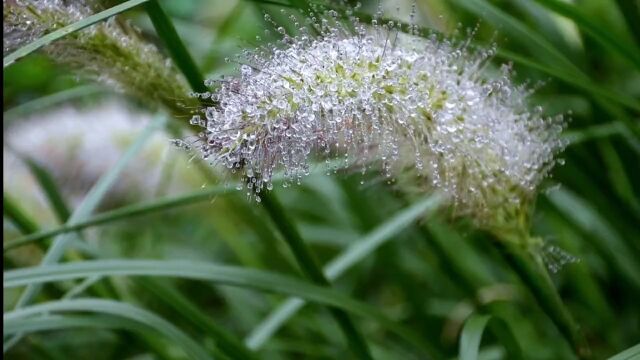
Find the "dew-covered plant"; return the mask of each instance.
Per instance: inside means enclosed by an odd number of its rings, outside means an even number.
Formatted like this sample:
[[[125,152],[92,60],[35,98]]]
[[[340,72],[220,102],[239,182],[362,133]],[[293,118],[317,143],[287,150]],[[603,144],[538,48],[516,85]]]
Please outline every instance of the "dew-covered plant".
[[[514,84],[509,66],[503,66],[496,76],[486,71],[494,49],[472,50],[468,41],[443,40],[438,36],[418,36],[418,29],[413,25],[403,34],[398,23],[375,19],[366,26],[348,12],[344,18],[332,9],[316,17],[312,16],[296,36],[291,36],[281,27],[275,27],[283,37],[277,44],[246,52],[239,60],[240,76],[208,82],[214,91],[198,95],[214,103],[192,117],[191,124],[204,128],[193,140],[176,140],[177,145],[200,152],[205,160],[242,173],[249,196],[260,202],[262,189],[271,190],[273,173],[281,168],[289,181],[299,182],[307,174],[313,156],[342,159],[349,165],[361,167],[363,172],[375,166],[402,190],[410,194],[412,188],[444,194],[454,215],[470,218],[477,227],[491,233],[520,277],[534,289],[536,298],[581,355],[589,353],[577,327],[563,305],[542,265],[547,257],[544,242],[530,233],[530,216],[539,187],[557,161],[554,157],[565,145],[560,136],[564,126],[563,116],[545,117],[541,107],[531,107],[529,100],[532,91],[525,86]]]
[[[240,169],[247,179],[247,187],[259,195],[263,188],[272,189],[271,177],[281,167],[290,180],[297,181],[308,172],[312,154],[319,154],[327,159],[338,157],[365,170],[378,164],[386,176],[423,189],[436,190],[447,195],[456,215],[469,215],[480,227],[500,233],[511,239],[528,239],[528,213],[538,187],[556,161],[554,157],[563,146],[559,136],[563,128],[563,116],[546,118],[539,107],[530,108],[528,100],[531,91],[512,82],[510,69],[505,66],[499,76],[489,76],[485,70],[494,50],[472,51],[466,43],[417,36],[415,27],[409,34],[400,33],[395,23],[374,21],[371,26],[361,24],[351,16],[349,27],[341,24],[335,11],[329,11],[310,25],[319,35],[312,35],[305,26],[299,36],[290,36],[280,27],[283,38],[278,44],[245,53],[241,61],[240,76],[209,83],[218,85],[213,94],[202,94],[217,103],[192,118],[192,123],[204,128],[195,142],[178,142],[185,147],[195,146],[211,164],[221,164],[230,169]]]
[[[163,56],[155,46],[141,38],[137,30],[126,23],[115,18],[111,18],[105,22],[101,22],[81,31],[74,32],[44,47],[44,52],[54,61],[90,78],[140,99],[150,105],[162,104],[175,111],[183,111],[185,99],[189,88],[185,80],[176,70],[171,61]],[[74,1],[52,0],[3,0],[3,50],[6,54],[51,32],[76,22],[93,14],[99,7],[96,2],[86,0]]]
[[[514,17],[510,5],[485,0],[436,2],[453,6],[428,10],[466,27],[483,17],[478,33],[452,39],[410,25],[348,10],[344,2],[319,2],[301,26],[308,2],[238,1],[220,25],[224,9],[206,2],[220,20],[188,1],[165,13],[159,0],[128,0],[103,12],[90,0],[4,0],[5,69],[26,49],[41,49],[60,65],[115,87],[155,108],[162,105],[202,128],[199,135],[175,142],[238,177],[251,202],[246,203],[218,185],[93,214],[97,206],[111,200],[107,189],[132,188],[119,174],[126,164],[133,164],[136,175],[147,179],[155,168],[163,181],[145,188],[160,195],[177,173],[172,160],[161,166],[136,156],[165,122],[161,115],[143,130],[114,168],[104,170],[104,154],[82,148],[88,170],[103,174],[81,202],[70,201],[56,185],[56,172],[79,179],[64,161],[37,164],[26,162],[61,225],[34,218],[22,192],[16,190],[16,169],[4,164],[12,178],[4,190],[5,258],[5,353],[12,358],[58,354],[59,342],[40,341],[35,331],[81,326],[88,336],[64,336],[75,340],[62,348],[68,358],[94,348],[94,329],[131,323],[132,335],[113,332],[103,357],[232,358],[344,358],[347,347],[355,358],[450,358],[471,359],[497,352],[510,359],[605,358],[637,342],[635,294],[640,288],[638,261],[633,256],[638,218],[634,168],[637,151],[637,128],[624,129],[638,113],[636,88],[610,79],[635,79],[638,75],[626,68],[640,57],[621,32],[605,29],[582,14],[583,8],[557,0],[541,0],[533,7],[522,1]],[[264,30],[256,20],[245,26],[244,17],[260,20],[257,8],[268,11],[291,6],[291,33],[266,16],[266,25],[273,30],[259,44],[281,35],[279,42],[242,53],[236,60],[238,75],[206,82],[200,72],[219,73],[229,37],[252,38]],[[32,96],[15,77],[32,73],[18,66],[8,72],[6,105],[14,115],[51,105],[51,97],[28,101]],[[136,6],[151,19],[155,35],[177,66],[173,66],[131,26],[112,17]],[[342,178],[314,176],[305,186],[288,190],[281,203],[273,184],[301,183],[319,158],[335,169],[349,167],[354,174]],[[529,85],[518,85],[510,66],[495,66],[495,56],[512,60],[527,77],[551,76],[554,80],[534,97]],[[560,136],[570,139],[566,165],[553,171],[563,188],[535,199],[565,145]],[[190,40],[205,56],[194,61],[172,25],[171,14],[179,9],[181,35],[211,31],[216,41],[203,36]],[[256,323],[279,298],[264,298],[230,290],[229,285],[293,296]],[[306,301],[326,307],[347,340],[343,343],[323,315],[308,310],[289,322]],[[5,142],[29,156],[44,140],[29,142],[18,128]],[[511,41],[495,47],[476,45],[483,37],[486,21]],[[560,14],[572,30],[528,26]],[[197,186],[214,178],[206,166],[189,166]],[[55,144],[78,147],[62,137],[64,121],[49,124]],[[358,189],[359,170],[387,180],[394,189],[376,181]],[[544,265],[552,272],[574,259],[563,248],[584,259],[552,280]],[[566,120],[545,115],[573,111],[571,134],[562,134]],[[72,24],[74,30],[55,41],[43,35]],[[444,223],[440,213],[470,220],[479,231],[470,231],[466,221]],[[207,201],[211,204],[177,213],[177,206]],[[96,127],[86,128],[81,138],[94,143]],[[81,24],[107,17],[114,19],[79,30]],[[25,122],[22,128],[46,130],[42,123]],[[153,213],[144,223],[131,221],[134,216]],[[224,286],[191,286],[193,279]],[[139,281],[120,281],[123,276],[145,276]],[[637,345],[618,356],[640,353]],[[533,234],[555,239],[553,246]],[[178,103],[185,98],[200,109]],[[186,21],[190,10],[198,25]],[[395,6],[397,2],[381,0],[382,6]],[[365,316],[366,327],[352,315]],[[187,98],[191,89],[202,99]],[[99,224],[117,229],[94,229]]]

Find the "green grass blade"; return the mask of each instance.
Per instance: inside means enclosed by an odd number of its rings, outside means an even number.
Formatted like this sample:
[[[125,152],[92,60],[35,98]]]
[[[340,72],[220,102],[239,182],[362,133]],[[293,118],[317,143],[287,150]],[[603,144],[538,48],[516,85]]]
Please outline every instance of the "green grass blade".
[[[171,277],[214,282],[218,284],[249,288],[264,291],[286,294],[306,299],[327,306],[339,307],[352,313],[379,322],[388,329],[409,341],[419,349],[425,350],[421,339],[402,326],[381,313],[378,309],[339,293],[332,289],[316,285],[287,276],[260,270],[239,267],[218,265],[196,261],[160,260],[92,260],[86,261],[41,266],[5,271],[3,275],[3,286],[7,288],[97,276],[148,276]]]
[[[54,236],[116,221],[161,211],[175,208],[209,200],[218,195],[232,194],[233,192],[228,189],[224,186],[215,186],[209,188],[188,193],[183,195],[158,199],[143,203],[134,204],[98,214],[72,224],[67,224],[54,228],[37,232],[37,228],[29,233],[29,234],[4,243],[3,246],[3,252],[19,246],[38,241]],[[273,176],[272,180],[274,184],[281,182],[284,178],[282,171]],[[322,171],[326,171],[324,162],[322,165],[314,166],[310,173],[318,173]],[[344,162],[342,160],[339,164],[336,162],[335,166],[342,166]]]
[[[7,193],[3,193],[3,216],[9,219],[16,227],[21,232],[25,234],[35,233],[38,229],[38,227],[34,221],[23,212],[15,202]]]
[[[583,234],[589,234],[588,238],[592,240],[592,244],[602,255],[613,269],[616,269],[618,273],[632,285],[640,290],[640,267],[632,257],[633,251],[630,251],[619,234],[616,231],[595,209],[590,206],[588,202],[567,190],[562,188],[549,193],[547,196],[550,201],[560,212],[565,217],[578,227]]]
[[[12,64],[19,59],[30,54],[35,51],[49,44],[54,41],[64,37],[72,33],[83,29],[94,24],[107,19],[137,6],[150,0],[128,0],[128,1],[83,19],[79,21],[52,32],[20,48],[3,58],[3,69]]]
[[[640,50],[632,43],[626,43],[621,40],[621,37],[614,34],[608,29],[603,28],[600,24],[592,20],[586,15],[582,13],[578,6],[557,0],[536,0],[536,2],[544,6],[550,10],[574,21],[576,25],[586,33],[593,37],[596,41],[630,61],[637,69],[640,69]]]
[[[126,329],[140,332],[149,331],[149,329],[136,322],[110,315],[98,315],[88,314],[83,316],[73,315],[64,316],[58,315],[49,315],[11,320],[5,322],[4,327],[5,335],[11,335],[21,333],[29,333],[42,331],[63,330],[74,328],[113,329]]]
[[[619,121],[615,121],[602,124],[589,126],[584,128],[564,131],[562,135],[569,143],[569,145],[576,145],[588,141],[596,139],[605,138],[617,135],[622,135],[625,131],[624,124]]]
[[[588,358],[590,355],[590,349],[581,332],[579,327],[564,304],[547,271],[543,266],[538,256],[517,245],[508,239],[503,239],[496,243],[506,260],[517,275],[558,329],[580,358]]]
[[[574,76],[583,79],[587,78],[583,72],[577,67],[551,43],[539,34],[514,17],[503,11],[497,7],[484,0],[454,0],[455,3],[478,16],[493,24],[497,28],[502,30],[511,37],[517,40],[524,45],[528,46],[537,58],[544,59],[549,65],[553,65],[559,71],[565,72],[569,76]]]
[[[143,279],[137,283],[142,287],[150,291],[158,299],[173,309],[214,339],[218,347],[226,354],[235,359],[255,359],[255,355],[240,341],[225,329],[219,326],[213,321],[194,304],[171,285],[162,282],[155,279]]]
[[[71,89],[61,91],[32,100],[21,104],[4,111],[3,116],[3,127],[7,127],[14,121],[22,117],[45,109],[68,101],[105,92],[108,90],[98,85],[84,85],[71,88]]]
[[[176,31],[173,24],[165,12],[159,4],[157,0],[150,0],[145,7],[148,15],[158,35],[162,40],[169,51],[172,58],[189,83],[193,90],[199,93],[207,92],[208,90],[204,83],[204,79],[197,67],[195,62],[187,50]]]
[[[4,322],[21,321],[28,317],[40,314],[63,312],[89,312],[112,315],[134,321],[159,332],[166,336],[166,338],[180,344],[184,351],[188,354],[190,358],[207,360],[211,358],[205,349],[187,335],[181,330],[162,318],[148,311],[126,303],[109,300],[97,299],[76,299],[70,300],[66,299],[64,300],[54,301],[30,306],[15,310],[4,314],[3,318]]]
[[[442,202],[442,197],[435,195],[421,200],[401,211],[387,221],[373,230],[366,236],[351,245],[327,264],[324,268],[324,272],[329,280],[334,280],[340,277],[348,270],[369,256],[375,251],[412,223],[423,216],[432,214]],[[287,300],[275,309],[259,324],[255,327],[245,340],[248,347],[254,350],[261,348],[277,331],[289,319],[305,305],[304,299],[292,298]]]
[[[589,80],[582,77],[575,77],[563,71],[532,60],[527,57],[514,53],[504,49],[498,49],[496,56],[500,57],[542,72],[550,75],[566,83],[584,91],[592,95],[594,99],[603,98],[614,103],[616,103],[636,111],[640,111],[640,105],[637,100],[629,96],[600,86]]]
[[[640,359],[640,343],[630,348],[619,353],[608,359],[609,360],[635,360]]]
[[[330,283],[325,276],[313,257],[311,251],[301,237],[296,227],[291,221],[278,201],[273,193],[266,193],[261,196],[264,207],[274,223],[279,230],[295,258],[298,264],[307,277],[317,284],[326,287],[330,287]],[[329,310],[342,330],[349,343],[351,349],[355,355],[362,359],[372,359],[369,348],[364,338],[360,333],[346,312],[341,309],[330,307]]]
[[[51,206],[59,221],[65,223],[70,216],[70,211],[68,206],[62,196],[51,174],[34,160],[26,156],[20,156],[36,179],[46,196]]]
[[[165,123],[166,119],[166,115],[157,115],[155,119],[147,126],[114,167],[102,177],[98,181],[89,192],[82,202],[70,217],[67,223],[71,225],[76,223],[85,219],[94,211],[108,191],[115,182],[128,163],[132,160],[155,131]],[[43,265],[54,263],[58,261],[63,254],[69,244],[73,239],[73,234],[65,234],[55,239],[42,260]],[[17,303],[18,308],[27,304],[36,296],[40,288],[31,286],[27,286]]]
[[[481,341],[485,328],[491,323],[496,328],[500,328],[499,334],[500,339],[510,355],[508,359],[522,359],[522,352],[515,338],[505,322],[501,319],[491,315],[484,315],[474,314],[467,319],[460,335],[459,348],[459,360],[477,360],[480,350]]]
[[[223,194],[229,190],[223,186],[215,186],[207,189],[196,191],[183,195],[174,197],[170,197],[132,205],[101,213],[94,216],[90,217],[83,221],[79,221],[73,224],[68,224],[55,228],[35,233],[15,239],[4,244],[4,251],[26,244],[53,236],[66,233],[81,230],[90,227],[125,219],[130,219],[134,217],[188,205],[209,200],[214,196]]]
[[[637,45],[640,46],[640,7],[637,0],[616,0],[619,9],[622,14],[631,33]]]

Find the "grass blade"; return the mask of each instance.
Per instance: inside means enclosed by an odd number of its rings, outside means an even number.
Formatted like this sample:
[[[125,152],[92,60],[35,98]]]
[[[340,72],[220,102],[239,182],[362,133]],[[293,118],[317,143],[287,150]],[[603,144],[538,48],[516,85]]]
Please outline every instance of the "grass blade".
[[[262,194],[262,202],[272,220],[283,236],[303,272],[316,284],[326,287],[330,287],[330,283],[325,276],[313,257],[310,250],[291,221],[278,201],[272,193]],[[338,308],[330,307],[329,310],[344,333],[350,345],[352,351],[361,359],[372,359],[369,348],[364,338],[358,331],[346,312]]]
[[[172,58],[189,83],[193,90],[199,93],[207,92],[208,90],[204,83],[204,78],[197,68],[196,64],[178,35],[172,22],[156,0],[150,0],[145,7],[148,15],[158,35],[162,40],[169,51]]]
[[[181,314],[207,334],[213,337],[218,347],[225,353],[235,359],[255,359],[255,355],[230,333],[225,329],[219,326],[214,322],[209,319],[208,315],[203,313],[200,309],[176,289],[174,287],[154,279],[145,279],[137,283],[147,289],[152,293],[161,301]]]
[[[637,0],[616,0],[617,4],[636,43],[636,44],[640,46],[640,8],[638,4]]]
[[[459,348],[459,360],[477,360],[480,350],[481,340],[485,329],[490,323],[495,329],[499,329],[500,339],[510,355],[508,359],[522,359],[522,352],[515,338],[505,322],[500,318],[490,315],[473,314],[467,319],[460,335]]]
[[[26,156],[21,155],[22,159],[36,179],[44,192],[51,206],[59,221],[63,223],[67,221],[70,216],[70,211],[59,190],[58,187],[53,178],[47,170],[41,166],[34,160]]]
[[[426,214],[430,214],[438,208],[443,199],[436,195],[426,198],[401,211],[390,219],[373,230],[366,236],[351,245],[327,264],[324,268],[324,273],[329,280],[336,280],[349,269],[370,255],[381,246],[388,242],[397,234],[412,223]],[[259,324],[253,330],[246,338],[245,342],[249,348],[256,350],[262,347],[277,331],[283,324],[305,305],[305,301],[298,298],[292,298],[287,300],[274,310]]]
[[[134,204],[98,214],[72,224],[65,224],[59,227],[36,232],[36,228],[27,235],[8,241],[3,244],[3,252],[32,242],[39,241],[54,236],[116,221],[124,219],[129,219],[133,217],[175,208],[209,200],[214,196],[228,194],[233,194],[224,186],[215,186],[209,188],[188,193],[183,195],[158,199],[143,203]],[[326,171],[325,164],[314,166],[310,173],[317,173],[322,171]],[[272,180],[275,185],[283,180],[283,174],[280,172],[273,176]],[[341,164],[335,164],[342,166],[342,161]]]
[[[128,0],[128,1],[83,19],[79,21],[52,32],[20,48],[3,58],[3,69],[9,66],[19,59],[30,54],[54,41],[59,39],[72,33],[83,29],[94,24],[107,19],[137,6],[150,0]]]
[[[39,229],[35,222],[33,222],[6,193],[3,193],[3,216],[8,218],[16,227],[21,232],[25,234],[35,233]]]
[[[249,288],[269,292],[281,293],[302,298],[328,306],[338,307],[364,317],[375,320],[402,337],[409,341],[418,348],[424,351],[422,340],[404,327],[385,316],[378,309],[339,293],[329,288],[315,285],[287,276],[260,270],[229,266],[225,266],[196,261],[160,260],[92,260],[71,263],[57,264],[5,271],[3,275],[3,286],[7,288],[97,276],[153,276],[172,277],[213,282],[218,284]]]
[[[157,129],[165,123],[166,119],[165,115],[158,115],[144,130],[114,167],[97,182],[68,220],[67,224],[74,224],[87,218],[96,208],[125,167],[142,148],[145,143]],[[67,234],[56,238],[42,260],[43,265],[57,262],[63,254],[69,244],[73,239],[73,234]],[[22,307],[31,301],[39,291],[39,287],[27,286],[17,303],[16,307]]]
[[[588,358],[590,355],[590,350],[583,336],[573,318],[565,306],[547,272],[536,255],[527,251],[509,240],[505,239],[497,242],[496,245],[500,248],[505,259],[523,282],[541,307],[573,348],[577,355],[581,358]]]
[[[633,251],[630,251],[620,236],[608,222],[604,219],[584,200],[567,190],[562,188],[549,193],[547,196],[550,201],[560,212],[565,217],[578,227],[583,234],[589,234],[588,238],[592,240],[592,244],[603,256],[612,268],[616,270],[621,275],[632,285],[640,290],[640,269],[632,257]]]
[[[3,127],[6,127],[19,118],[44,109],[75,99],[105,92],[107,90],[100,86],[96,85],[84,85],[71,88],[71,89],[61,91],[32,100],[11,108],[3,113]]]
[[[619,353],[612,357],[607,360],[636,360],[640,358],[640,343],[636,345],[620,353]]]
[[[548,9],[554,12],[570,19],[582,30],[593,37],[596,41],[630,61],[637,69],[640,69],[640,50],[632,43],[625,43],[620,40],[620,36],[615,36],[609,29],[605,29],[599,24],[593,21],[586,15],[581,12],[579,8],[575,5],[556,0],[537,0],[535,1]]]
[[[497,7],[484,0],[454,0],[455,3],[491,23],[497,28],[502,28],[505,33],[516,39],[521,43],[531,48],[531,50],[538,58],[543,59],[551,65],[552,63],[556,69],[565,73],[569,76],[574,76],[582,79],[586,78],[586,75],[549,42],[535,31],[529,28],[523,23],[514,17],[504,12]]]
[[[116,301],[99,299],[76,299],[70,300],[66,299],[64,300],[54,301],[30,306],[15,310],[4,314],[3,319],[5,324],[10,322],[21,321],[28,317],[39,314],[44,314],[62,312],[91,312],[112,315],[134,321],[159,332],[166,336],[166,338],[172,340],[181,345],[184,351],[188,354],[190,358],[207,360],[211,358],[205,349],[178,328],[162,318],[150,312],[126,303]]]

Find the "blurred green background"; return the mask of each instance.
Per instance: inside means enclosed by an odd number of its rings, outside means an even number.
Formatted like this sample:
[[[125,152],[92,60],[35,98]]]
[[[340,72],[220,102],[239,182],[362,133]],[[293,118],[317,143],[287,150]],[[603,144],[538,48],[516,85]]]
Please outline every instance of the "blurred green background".
[[[497,44],[499,50],[492,64],[512,62],[517,82],[537,85],[531,104],[542,106],[547,114],[569,113],[570,122],[565,134],[570,143],[536,204],[533,233],[547,240],[549,264],[562,263],[554,249],[575,259],[550,274],[563,300],[586,337],[594,359],[605,359],[640,342],[640,63],[640,19],[637,0],[500,0],[417,0],[417,24],[448,34],[477,27],[473,44]],[[465,219],[450,219],[443,210],[402,223],[398,218],[416,199],[407,199],[375,173],[343,170],[331,175],[322,165],[300,184],[273,190],[322,265],[360,242],[378,236],[384,239],[333,282],[339,292],[370,305],[414,332],[434,359],[459,357],[460,333],[468,319],[485,314],[505,321],[527,359],[571,359],[577,357],[486,234],[474,230]],[[3,181],[4,203],[3,233],[5,244],[29,233],[60,227],[82,202],[95,182],[109,172],[153,120],[155,111],[133,99],[92,83],[36,52],[3,70]],[[263,208],[234,188],[237,181],[223,172],[204,177],[195,159],[170,145],[171,133],[158,130],[146,139],[141,150],[130,160],[92,216],[125,212],[77,232],[83,243],[75,244],[65,257],[68,262],[88,257],[172,260],[186,259],[266,270],[300,277],[297,265]],[[247,340],[260,359],[341,359],[350,357],[342,335],[324,307],[311,303],[289,318],[273,336],[262,341],[255,334],[267,334],[259,326],[288,296],[201,281],[116,277],[97,278],[84,289],[80,280],[47,284],[38,300],[57,299],[72,288],[72,295],[117,298],[160,315],[215,355],[220,355],[211,326],[222,328],[239,341]],[[202,73],[209,79],[236,72],[236,65],[224,61],[246,49],[275,40],[264,33],[274,25],[263,20],[265,12],[284,25],[301,2],[281,0],[286,6],[260,1],[191,0],[161,2]],[[3,355],[11,359],[159,359],[188,358],[174,342],[151,333],[90,327],[30,333]],[[370,318],[353,316],[379,359],[424,358],[384,325]],[[3,252],[4,271],[39,264],[50,238]],[[483,359],[510,359],[500,329],[485,330],[479,357]],[[144,37],[165,50],[143,8],[138,7],[119,16],[139,27]],[[411,1],[381,1],[386,17],[409,21]],[[12,310],[21,288],[9,288],[4,293],[4,311]],[[363,1],[360,12],[375,13],[377,1]],[[129,211],[142,204],[150,205],[148,211]],[[185,122],[189,119],[169,119],[170,123]],[[469,334],[484,334],[470,326]],[[178,199],[163,206],[162,199]]]

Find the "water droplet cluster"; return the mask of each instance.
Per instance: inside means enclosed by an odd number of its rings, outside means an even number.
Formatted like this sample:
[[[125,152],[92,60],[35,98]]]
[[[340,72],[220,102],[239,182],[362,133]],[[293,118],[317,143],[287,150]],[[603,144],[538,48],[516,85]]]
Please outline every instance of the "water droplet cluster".
[[[401,33],[397,24],[375,20],[369,25],[363,25],[354,18],[348,26],[341,25],[336,12],[329,11],[315,18],[294,37],[280,29],[283,39],[277,44],[245,53],[240,61],[238,77],[208,82],[217,86],[210,97],[217,105],[205,108],[191,123],[204,127],[195,142],[179,142],[182,146],[199,150],[205,160],[244,172],[248,188],[258,193],[263,188],[270,189],[273,172],[281,168],[290,180],[295,181],[308,174],[311,154],[320,154],[328,159],[339,157],[363,166],[364,170],[377,165],[390,179],[408,174],[422,185],[448,194],[457,213],[472,213],[479,223],[506,221],[506,217],[519,216],[517,211],[533,194],[554,163],[554,155],[564,146],[558,137],[564,126],[561,117],[545,118],[540,108],[529,109],[527,103],[528,89],[512,84],[509,69],[505,67],[501,76],[490,78],[483,71],[494,50],[470,51],[466,45],[440,39]]]
[[[139,37],[137,30],[126,23],[118,21],[113,17],[106,21],[98,23],[80,31],[74,32],[43,47],[44,52],[56,62],[89,77],[155,105],[159,102],[169,105],[169,108],[180,108],[175,99],[184,99],[189,87],[184,80],[175,70],[172,64],[156,48]],[[45,35],[89,16],[97,11],[92,1],[37,0],[3,0],[3,47],[5,54],[12,51]]]
[[[544,263],[547,267],[550,272],[554,273],[558,273],[565,266],[571,264],[580,262],[580,259],[557,246],[549,244],[546,244],[539,253]]]

